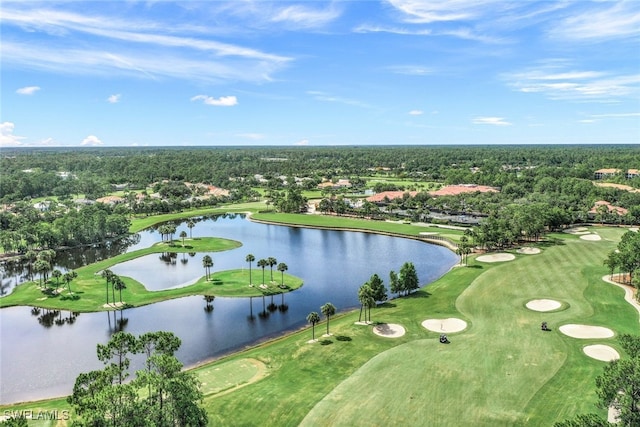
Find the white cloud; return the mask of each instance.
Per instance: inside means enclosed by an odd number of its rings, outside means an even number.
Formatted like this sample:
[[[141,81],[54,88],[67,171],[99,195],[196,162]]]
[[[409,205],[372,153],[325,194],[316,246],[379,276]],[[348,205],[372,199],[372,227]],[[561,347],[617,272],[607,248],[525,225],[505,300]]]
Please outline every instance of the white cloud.
[[[29,86],[27,87],[19,88],[16,92],[17,94],[26,95],[32,95],[34,94],[41,89],[39,86]]]
[[[3,7],[2,25],[18,27],[44,36],[38,38],[38,43],[3,40],[3,63],[18,64],[29,68],[73,74],[96,74],[100,75],[131,74],[145,78],[171,77],[190,80],[194,79],[209,82],[229,80],[255,81],[262,82],[271,80],[271,74],[285,67],[292,58],[266,52],[236,44],[223,43],[212,39],[210,35],[200,36],[206,29],[193,26],[182,26],[164,21],[151,22],[134,18],[78,14],[34,7],[27,3],[19,6]],[[91,46],[87,48],[85,33],[93,36]],[[189,36],[175,35],[181,33]]]
[[[473,119],[472,123],[475,124],[484,124],[488,125],[505,126],[511,125],[511,123],[506,121],[504,118],[500,117],[477,117]]]
[[[40,141],[40,145],[47,146],[52,146],[57,145],[56,141],[52,138],[50,137]]]
[[[576,41],[594,41],[637,37],[640,33],[640,3],[634,1],[606,2],[584,2],[588,6],[579,13],[575,13],[563,20],[550,32],[550,36]]]
[[[298,146],[305,146],[309,145],[309,140],[307,139],[303,139],[299,141],[294,143],[293,145]]]
[[[191,101],[195,101],[202,100],[205,105],[218,106],[223,106],[225,107],[230,106],[234,106],[238,104],[237,98],[234,96],[222,96],[216,99],[216,98],[204,95],[197,95],[193,97],[192,96]]]
[[[112,103],[117,103],[119,102],[121,98],[121,94],[112,94],[114,95],[111,95],[107,98],[107,102]]]
[[[425,113],[421,110],[410,110],[408,114],[413,116],[417,116],[422,115]]]
[[[14,129],[15,125],[11,122],[4,122],[0,124],[0,146],[21,146],[22,144],[21,140],[26,138],[19,136],[13,134]]]
[[[90,135],[88,136],[82,140],[81,145],[86,146],[98,146],[103,145],[103,143],[99,138],[94,135]]]
[[[483,8],[491,3],[496,1],[468,0],[423,1],[409,0],[388,0],[389,4],[394,7],[399,11],[406,15],[405,21],[412,23],[428,23],[448,21],[471,20],[483,14]]]
[[[340,13],[337,9],[333,7],[324,10],[314,9],[300,5],[292,5],[279,10],[272,16],[269,18],[272,22],[289,24],[290,26],[308,28],[314,28],[323,26],[339,17]]]
[[[520,92],[529,93],[540,93],[551,99],[558,100],[565,100],[611,102],[617,98],[633,96],[640,91],[640,74],[616,75],[600,71],[586,70],[565,70],[569,65],[561,61],[551,60],[546,64],[525,71],[509,74],[503,76],[509,86]]]

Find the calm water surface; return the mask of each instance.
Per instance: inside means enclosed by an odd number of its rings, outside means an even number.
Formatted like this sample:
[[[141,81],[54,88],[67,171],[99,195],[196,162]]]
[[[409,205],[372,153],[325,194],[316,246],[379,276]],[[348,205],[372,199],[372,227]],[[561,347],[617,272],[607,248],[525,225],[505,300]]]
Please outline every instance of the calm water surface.
[[[445,248],[412,240],[365,233],[307,229],[254,223],[241,218],[219,217],[215,219],[201,219],[191,231],[183,223],[179,225],[176,236],[183,230],[195,237],[215,236],[241,241],[244,246],[230,251],[210,253],[214,261],[214,271],[249,267],[244,258],[251,252],[257,260],[271,256],[288,265],[288,273],[303,278],[305,286],[284,296],[284,307],[280,294],[272,298],[215,298],[212,310],[207,311],[202,296],[188,297],[116,312],[84,313],[77,315],[67,312],[41,310],[37,314],[27,307],[13,307],[0,310],[0,404],[69,394],[78,373],[101,368],[95,353],[97,344],[106,342],[115,331],[122,330],[138,335],[146,332],[160,330],[171,331],[182,339],[182,345],[177,355],[186,366],[225,354],[304,326],[308,312],[317,311],[324,302],[331,302],[341,311],[358,306],[357,289],[376,272],[387,284],[390,269],[397,272],[405,261],[414,262],[421,285],[428,284],[449,270],[457,261],[457,256]],[[132,277],[154,290],[187,285],[205,274],[201,261],[204,254],[182,255],[163,260],[159,254],[139,258],[113,267],[115,274]],[[145,231],[128,247],[129,251],[148,246],[160,240],[158,232]],[[253,283],[260,283],[262,272],[253,262]],[[267,267],[265,277],[268,281],[271,273]],[[274,269],[274,280],[281,274]]]

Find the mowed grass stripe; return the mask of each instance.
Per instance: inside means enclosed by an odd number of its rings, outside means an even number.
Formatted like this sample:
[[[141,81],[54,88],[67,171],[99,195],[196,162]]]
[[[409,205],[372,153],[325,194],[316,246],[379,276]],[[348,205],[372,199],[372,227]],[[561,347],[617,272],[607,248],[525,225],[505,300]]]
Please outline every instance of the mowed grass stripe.
[[[556,330],[558,325],[581,319],[608,326],[615,330],[626,330],[638,327],[633,310],[625,307],[621,296],[599,279],[603,272],[602,261],[615,244],[604,241],[594,242],[573,240],[563,245],[547,248],[543,254],[519,259],[489,268],[466,288],[455,302],[461,314],[471,320],[473,326],[466,332],[451,337],[452,344],[443,347],[434,340],[435,351],[420,341],[414,341],[379,355],[333,391],[306,416],[304,425],[400,425],[393,420],[384,417],[392,409],[404,425],[546,425],[578,413],[604,412],[595,407],[594,379],[604,364],[587,357],[582,353],[583,342],[563,335]],[[547,297],[555,297],[569,303],[569,309],[551,313],[538,313],[524,308],[523,302],[540,296],[541,291]],[[541,320],[549,320],[554,330],[548,334],[539,330]],[[375,399],[354,400],[368,390],[376,390]],[[421,409],[415,410],[411,396],[423,397]],[[607,313],[609,304],[621,313],[617,316]]]

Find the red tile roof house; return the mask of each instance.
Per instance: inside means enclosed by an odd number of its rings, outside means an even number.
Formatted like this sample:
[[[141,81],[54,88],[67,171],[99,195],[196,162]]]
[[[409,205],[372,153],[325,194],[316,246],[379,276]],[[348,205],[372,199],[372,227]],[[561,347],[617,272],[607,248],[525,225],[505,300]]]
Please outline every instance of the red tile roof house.
[[[397,199],[402,199],[404,196],[404,194],[408,194],[410,197],[414,197],[419,193],[416,191],[409,192],[405,191],[385,191],[376,194],[367,198],[366,200],[373,203],[385,203],[386,200],[391,201]]]
[[[600,169],[596,171],[595,170],[594,177],[596,180],[602,179],[611,176],[613,176],[620,173],[621,171],[620,169],[608,168],[603,168],[605,169]]]
[[[591,209],[588,213],[594,215],[598,214],[598,208],[601,206],[606,206],[608,211],[608,212],[617,214],[623,216],[627,214],[628,210],[624,208],[615,206],[610,203],[606,201],[600,200],[602,201],[596,201]]]

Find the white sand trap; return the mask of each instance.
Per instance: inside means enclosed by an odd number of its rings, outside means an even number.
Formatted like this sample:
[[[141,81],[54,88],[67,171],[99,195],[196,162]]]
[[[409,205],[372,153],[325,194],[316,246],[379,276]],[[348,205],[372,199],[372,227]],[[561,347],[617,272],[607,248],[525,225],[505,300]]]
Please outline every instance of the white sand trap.
[[[568,324],[560,326],[559,330],[566,335],[575,338],[585,339],[596,338],[609,338],[614,336],[614,332],[610,329],[605,327],[584,325],[572,324]]]
[[[537,254],[541,253],[541,250],[539,248],[529,247],[524,247],[517,250],[517,252],[521,254]]]
[[[515,255],[507,253],[495,253],[497,254],[493,254],[483,255],[476,258],[477,261],[490,263],[495,262],[499,262],[510,261],[515,259]]]
[[[596,234],[586,234],[580,236],[580,239],[584,240],[593,241],[597,241],[601,240],[601,236],[600,236]]]
[[[554,300],[548,299],[536,299],[530,301],[526,303],[526,307],[531,310],[535,311],[544,312],[555,310],[561,307],[563,305],[559,302]]]
[[[354,322],[354,324],[359,325],[370,325],[373,323],[370,321],[356,321],[358,322]]]
[[[608,362],[614,360],[618,360],[620,357],[619,353],[613,348],[606,345],[597,344],[595,345],[590,345],[583,348],[584,353],[588,356],[597,360]]]
[[[639,230],[639,228],[635,227],[633,227],[629,229],[629,231],[636,232],[640,231]]]
[[[373,332],[377,335],[389,338],[397,338],[403,336],[406,332],[404,327],[398,324],[390,324],[385,323],[377,325],[373,328]]]
[[[588,228],[584,227],[573,227],[575,228],[571,228],[563,230],[563,232],[571,234],[580,234],[589,233]]]
[[[418,234],[423,235],[437,235],[440,233],[438,232],[421,232]]]
[[[456,318],[448,318],[446,319],[428,319],[422,322],[422,326],[428,330],[435,332],[452,333],[459,332],[467,328],[467,323],[463,320]]]
[[[608,409],[608,415],[607,419],[609,423],[614,423],[614,424],[619,422],[619,418],[620,412],[618,409],[611,405]]]

